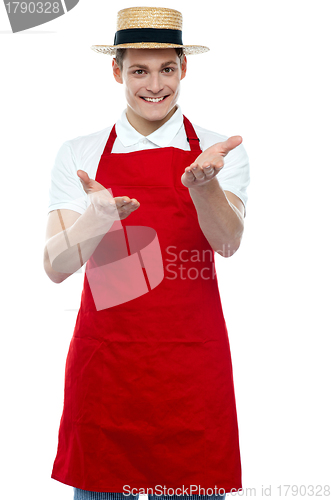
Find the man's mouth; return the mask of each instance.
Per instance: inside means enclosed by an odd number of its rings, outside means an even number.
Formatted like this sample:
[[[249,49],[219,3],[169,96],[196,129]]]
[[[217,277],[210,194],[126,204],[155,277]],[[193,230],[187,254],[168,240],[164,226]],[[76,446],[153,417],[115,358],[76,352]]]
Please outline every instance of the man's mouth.
[[[140,96],[142,99],[148,102],[151,102],[156,103],[160,102],[164,100],[169,96],[167,94],[166,96],[162,96],[157,98],[146,97]]]

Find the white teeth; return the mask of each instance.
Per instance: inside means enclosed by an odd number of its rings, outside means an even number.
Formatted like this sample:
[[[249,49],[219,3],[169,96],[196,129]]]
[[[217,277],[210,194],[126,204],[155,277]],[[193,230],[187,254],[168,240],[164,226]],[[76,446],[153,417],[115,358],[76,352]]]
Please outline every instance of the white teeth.
[[[143,99],[150,102],[159,102],[164,99],[164,96],[160,98],[152,98],[144,97]]]

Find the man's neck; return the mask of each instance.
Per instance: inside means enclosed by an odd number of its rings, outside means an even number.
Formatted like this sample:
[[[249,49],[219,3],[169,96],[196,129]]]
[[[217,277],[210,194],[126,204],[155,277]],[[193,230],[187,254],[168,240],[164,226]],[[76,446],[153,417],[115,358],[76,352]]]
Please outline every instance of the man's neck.
[[[144,136],[148,136],[158,129],[171,118],[177,109],[177,105],[172,109],[164,119],[157,121],[152,121],[146,120],[135,113],[133,111],[128,105],[126,114],[128,121],[133,128],[137,131]]]

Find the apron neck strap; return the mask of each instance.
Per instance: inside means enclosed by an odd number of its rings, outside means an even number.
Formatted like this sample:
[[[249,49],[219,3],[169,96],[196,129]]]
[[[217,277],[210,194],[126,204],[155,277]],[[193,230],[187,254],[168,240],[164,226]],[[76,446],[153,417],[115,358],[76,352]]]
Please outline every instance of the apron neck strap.
[[[111,154],[112,152],[113,145],[116,138],[117,137],[115,128],[115,124],[114,124],[108,139],[104,150],[103,154]]]
[[[197,136],[193,127],[190,121],[183,115],[184,125],[187,137],[187,139],[190,145],[191,150],[194,151],[201,151],[200,145],[199,144],[200,140]]]
[[[198,138],[192,125],[190,121],[183,115],[184,126],[189,144],[192,151],[201,151],[199,143],[200,139]],[[104,150],[104,154],[111,154],[115,139],[117,138],[115,127],[115,123],[110,134]]]

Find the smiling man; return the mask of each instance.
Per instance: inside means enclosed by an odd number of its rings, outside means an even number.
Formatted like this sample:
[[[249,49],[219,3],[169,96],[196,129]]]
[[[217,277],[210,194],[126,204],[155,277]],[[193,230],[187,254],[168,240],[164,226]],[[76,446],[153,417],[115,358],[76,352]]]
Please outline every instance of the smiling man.
[[[51,477],[73,487],[75,500],[138,498],[138,493],[147,493],[152,500],[176,494],[178,498],[225,498],[225,493],[241,489],[241,461],[230,348],[215,272],[214,252],[228,258],[239,248],[243,232],[249,180],[249,162],[240,136],[227,137],[192,124],[182,113],[178,103],[181,81],[186,75],[188,54],[204,53],[207,47],[182,44],[182,16],[178,11],[164,8],[136,7],[118,12],[118,26],[113,46],[92,46],[95,51],[115,56],[112,63],[114,79],[124,87],[127,106],[116,124],[93,134],[68,141],[61,147],[53,169],[44,260],[45,271],[52,281],[61,283],[86,263],[86,270],[80,308],[66,362],[64,406],[60,426],[57,452]],[[106,287],[128,297],[115,306],[98,310],[95,298]],[[95,289],[86,278],[101,268]],[[130,293],[137,284],[142,292],[134,299],[130,298]],[[108,261],[114,272],[114,281],[107,278]],[[156,252],[160,255],[163,268],[161,277]],[[166,265],[172,255],[172,272]],[[123,262],[130,263],[129,273]],[[149,230],[141,237],[142,228]]]

